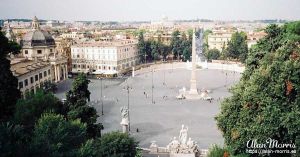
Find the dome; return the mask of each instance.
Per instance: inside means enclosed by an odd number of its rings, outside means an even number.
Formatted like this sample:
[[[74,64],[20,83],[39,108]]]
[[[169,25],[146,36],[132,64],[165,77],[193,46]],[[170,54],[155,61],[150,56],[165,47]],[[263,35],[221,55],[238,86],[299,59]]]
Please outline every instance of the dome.
[[[22,46],[51,46],[55,45],[55,42],[51,35],[48,32],[40,30],[32,30],[24,35],[23,38],[22,42]]]
[[[31,31],[27,33],[23,36],[23,40],[21,41],[21,45],[24,46],[31,46],[29,47],[36,46],[54,46],[55,44],[55,42],[51,35],[47,32],[42,30],[40,30],[39,23],[37,17],[35,16],[32,21],[32,31]]]

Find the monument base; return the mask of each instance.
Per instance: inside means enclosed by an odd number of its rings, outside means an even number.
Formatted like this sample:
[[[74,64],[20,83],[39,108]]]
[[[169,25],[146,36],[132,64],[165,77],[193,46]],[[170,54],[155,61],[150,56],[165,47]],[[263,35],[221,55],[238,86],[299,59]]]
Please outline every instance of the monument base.
[[[195,154],[191,153],[193,154],[185,154],[179,153],[181,154],[170,153],[170,157],[195,157]]]
[[[186,99],[197,100],[202,99],[201,95],[200,95],[197,93],[193,94],[195,93],[192,93],[186,92],[184,95]]]

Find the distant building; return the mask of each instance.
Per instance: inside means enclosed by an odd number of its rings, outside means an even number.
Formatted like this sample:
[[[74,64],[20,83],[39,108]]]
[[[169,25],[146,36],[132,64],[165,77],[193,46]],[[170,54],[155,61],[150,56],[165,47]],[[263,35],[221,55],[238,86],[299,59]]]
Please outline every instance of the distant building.
[[[60,36],[63,38],[77,39],[80,39],[78,38],[84,37],[76,32],[72,32],[70,33],[64,33]]]
[[[3,27],[4,25],[4,20],[0,20],[0,27]]]
[[[100,74],[104,74],[111,75],[124,72],[134,66],[139,62],[139,58],[137,50],[137,40],[115,40],[106,42],[102,41],[101,42],[83,43],[74,45],[71,47],[72,65],[72,72],[77,73],[83,72],[85,73]]]
[[[46,25],[50,27],[56,27],[61,26],[64,24],[59,22],[59,21],[50,20],[52,21],[48,21],[47,20]]]
[[[247,33],[247,40],[248,48],[250,48],[257,43],[258,40],[266,36],[267,34],[263,31],[259,31],[261,32],[251,32]]]
[[[7,26],[6,34],[5,35],[7,39],[8,37],[8,40],[12,41],[16,41],[16,38],[9,24]]]
[[[236,28],[232,27],[217,27],[212,30],[212,34],[209,34],[208,37],[208,45],[209,49],[219,49],[217,50],[222,51],[223,47],[226,48],[227,46],[227,44],[231,39],[232,34],[236,32],[237,31]]]
[[[72,43],[73,45],[73,40],[68,38],[55,38],[56,47],[56,51],[57,53],[62,55],[66,57],[67,59],[67,66],[68,70],[66,71],[70,72],[72,67],[71,49],[71,47]]]

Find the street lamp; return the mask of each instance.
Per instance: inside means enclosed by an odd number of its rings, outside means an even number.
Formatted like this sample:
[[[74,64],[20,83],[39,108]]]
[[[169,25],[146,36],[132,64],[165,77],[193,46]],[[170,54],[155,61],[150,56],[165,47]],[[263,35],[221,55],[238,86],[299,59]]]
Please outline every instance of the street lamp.
[[[153,91],[154,87],[153,80],[153,75],[154,69],[152,69],[152,104],[154,104]]]
[[[146,59],[147,55],[145,51],[145,65],[147,62],[147,57]]]
[[[102,84],[103,79],[102,76],[97,78],[100,79],[100,83],[101,81],[100,85],[101,83],[100,93],[101,97],[100,95],[101,103],[101,115],[104,115],[103,106],[103,84],[102,86],[103,82]]]

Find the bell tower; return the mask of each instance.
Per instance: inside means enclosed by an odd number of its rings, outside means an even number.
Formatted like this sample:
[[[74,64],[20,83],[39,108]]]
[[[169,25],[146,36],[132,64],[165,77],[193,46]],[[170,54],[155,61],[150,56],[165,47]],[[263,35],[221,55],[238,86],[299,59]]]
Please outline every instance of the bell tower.
[[[32,21],[32,29],[35,30],[39,30],[40,28],[40,26],[38,20],[36,16],[35,15]]]

